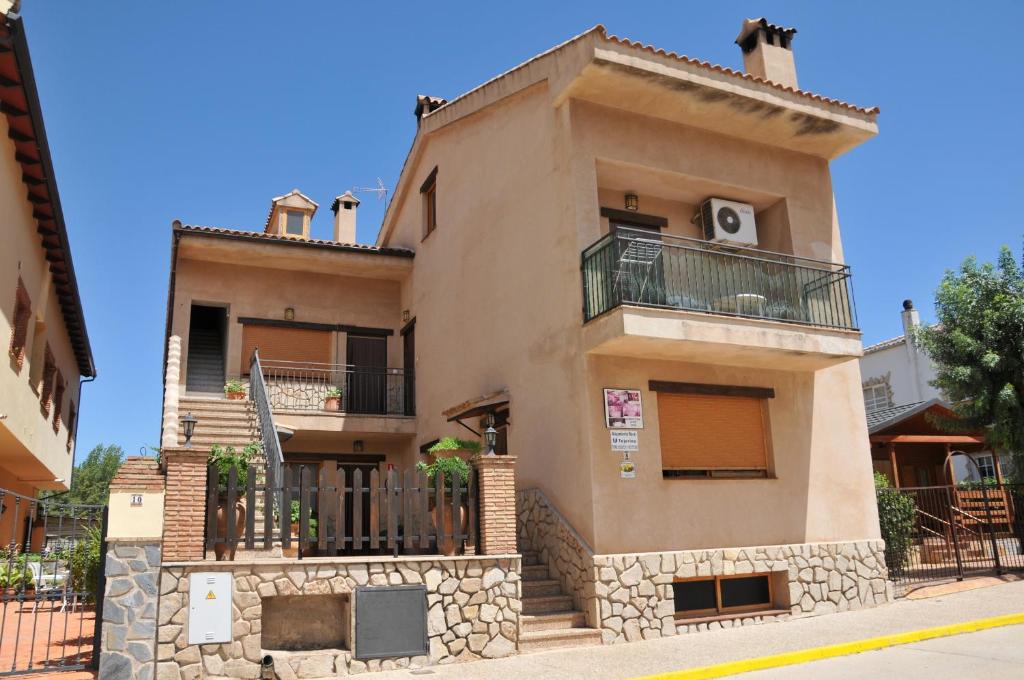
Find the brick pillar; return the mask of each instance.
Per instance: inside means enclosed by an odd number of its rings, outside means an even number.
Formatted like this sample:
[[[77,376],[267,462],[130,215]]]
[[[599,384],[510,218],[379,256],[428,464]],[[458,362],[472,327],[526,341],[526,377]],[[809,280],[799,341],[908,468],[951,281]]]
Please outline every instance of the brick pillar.
[[[165,561],[188,561],[204,559],[205,553],[204,539],[208,450],[192,448],[175,447],[162,449],[161,454],[166,466],[166,490],[164,510],[163,555]]]
[[[472,463],[478,474],[479,514],[479,531],[480,537],[478,553],[488,555],[517,553],[515,494],[515,472],[516,456],[477,456]]]

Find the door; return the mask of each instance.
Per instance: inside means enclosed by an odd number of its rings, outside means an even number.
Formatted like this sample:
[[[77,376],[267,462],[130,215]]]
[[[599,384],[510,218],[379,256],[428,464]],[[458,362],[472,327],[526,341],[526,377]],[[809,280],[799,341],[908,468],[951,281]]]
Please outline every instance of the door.
[[[223,394],[225,379],[224,357],[226,313],[226,308],[198,305],[192,305],[189,326],[186,378],[186,391],[192,393]]]
[[[349,335],[347,342],[347,355],[348,371],[347,388],[345,397],[347,404],[346,410],[351,413],[386,414],[387,392],[386,388],[387,370],[386,337]]]
[[[415,384],[414,380],[415,368],[415,320],[413,320],[403,332],[403,367],[404,371],[403,390],[404,414],[410,416],[415,414]]]

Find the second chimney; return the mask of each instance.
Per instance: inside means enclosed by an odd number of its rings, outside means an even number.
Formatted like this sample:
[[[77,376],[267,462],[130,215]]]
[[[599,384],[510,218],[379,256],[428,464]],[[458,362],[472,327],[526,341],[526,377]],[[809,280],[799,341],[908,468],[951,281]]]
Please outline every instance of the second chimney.
[[[795,28],[786,28],[772,24],[762,17],[757,19],[746,19],[735,42],[740,46],[743,53],[745,73],[781,85],[797,89],[798,85],[792,49],[793,35],[797,32]]]
[[[356,211],[360,201],[349,190],[335,198],[330,209],[335,213],[333,238],[335,242],[352,244],[356,243]]]

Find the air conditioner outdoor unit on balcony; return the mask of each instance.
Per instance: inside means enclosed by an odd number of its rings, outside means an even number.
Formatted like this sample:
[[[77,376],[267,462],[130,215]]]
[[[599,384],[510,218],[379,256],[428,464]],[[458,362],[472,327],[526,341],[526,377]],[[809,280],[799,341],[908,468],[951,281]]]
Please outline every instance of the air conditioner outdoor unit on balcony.
[[[753,207],[748,204],[713,197],[705,200],[700,206],[700,211],[695,217],[695,221],[702,230],[705,239],[712,242],[742,246],[756,246],[758,242]]]

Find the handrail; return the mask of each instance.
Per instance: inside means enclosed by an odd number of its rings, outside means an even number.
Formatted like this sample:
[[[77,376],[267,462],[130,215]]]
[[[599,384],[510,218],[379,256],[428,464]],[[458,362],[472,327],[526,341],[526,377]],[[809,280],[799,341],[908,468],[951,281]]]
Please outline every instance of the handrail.
[[[258,352],[258,348],[254,348],[250,364],[250,398],[254,404],[268,472],[273,480],[278,481],[283,479],[283,454],[280,442],[273,420],[272,412]],[[275,503],[280,505],[280,499],[275,497]],[[264,512],[269,512],[270,508],[264,508]]]

